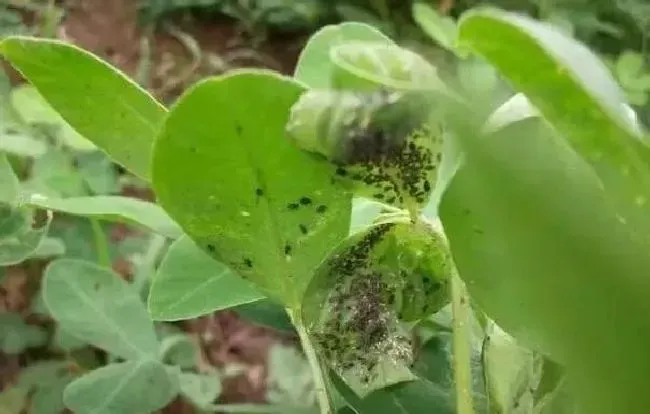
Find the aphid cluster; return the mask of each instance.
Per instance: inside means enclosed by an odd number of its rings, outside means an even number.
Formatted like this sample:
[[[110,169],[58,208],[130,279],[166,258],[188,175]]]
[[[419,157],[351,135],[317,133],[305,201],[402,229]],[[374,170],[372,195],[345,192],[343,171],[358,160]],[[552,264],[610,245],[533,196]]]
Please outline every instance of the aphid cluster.
[[[387,299],[392,290],[383,275],[372,266],[372,251],[377,244],[394,225],[387,224],[376,227],[351,246],[331,259],[329,271],[336,279],[327,301],[325,313],[315,337],[326,358],[342,371],[352,370],[367,384],[376,374],[375,370],[381,359],[388,357],[394,362],[409,364],[412,356],[409,339],[399,334],[397,318]]]
[[[399,93],[380,89],[371,93],[332,91],[308,91],[292,109],[291,119],[287,127],[289,134],[298,145],[306,150],[320,153],[337,167],[332,181],[348,183],[358,193],[398,207],[407,207],[414,204],[421,205],[425,203],[435,183],[442,150],[441,132],[432,128],[431,121],[432,108],[429,102],[417,93]]]

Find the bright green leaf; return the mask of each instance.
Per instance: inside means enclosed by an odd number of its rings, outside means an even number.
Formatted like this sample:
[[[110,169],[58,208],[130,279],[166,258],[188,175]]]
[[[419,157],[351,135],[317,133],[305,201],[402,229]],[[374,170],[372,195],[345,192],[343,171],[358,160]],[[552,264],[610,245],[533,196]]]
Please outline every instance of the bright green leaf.
[[[292,306],[297,306],[315,267],[324,257],[327,250],[348,234],[351,196],[330,180],[336,175],[333,167],[294,147],[286,136],[285,127],[290,109],[304,89],[295,82],[265,70],[246,70],[202,82],[188,91],[176,104],[166,121],[156,145],[154,160],[153,183],[160,203],[200,247],[261,289],[263,293]]]
[[[68,385],[63,394],[63,399],[66,406],[75,412],[91,414],[149,414],[166,406],[179,392],[178,377],[168,373],[163,364],[149,358],[116,364],[110,364],[84,375]]]
[[[376,29],[369,25],[355,22],[346,22],[336,25],[329,25],[322,28],[311,37],[303,49],[299,57],[294,74],[294,78],[308,87],[318,89],[332,86],[333,65],[330,56],[330,50],[334,47],[352,41],[365,41],[392,44],[394,42]]]
[[[159,344],[152,323],[144,305],[136,292],[118,275],[109,270],[89,262],[67,259],[58,259],[48,265],[45,272],[43,286],[43,295],[45,303],[52,317],[69,333],[93,345],[123,358],[157,357]]]
[[[117,70],[93,55],[74,46],[57,40],[13,36],[5,39],[0,43],[0,51],[9,62],[20,71],[57,112],[80,134],[108,153],[112,158],[138,176],[144,179],[149,179],[151,153],[156,133],[166,114],[166,109],[134,82]]]
[[[151,316],[156,320],[177,320],[193,318],[219,310],[259,300],[263,297],[251,284],[245,281],[226,266],[212,258],[209,254],[202,250],[187,236],[183,236],[172,244],[160,265],[153,280],[149,294],[148,305]]]
[[[183,234],[182,230],[158,205],[145,201],[133,198],[118,196],[95,196],[60,198],[50,198],[37,194],[33,194],[23,202],[31,206],[73,215],[85,216],[102,220],[123,222],[137,224],[166,237],[176,239]]]

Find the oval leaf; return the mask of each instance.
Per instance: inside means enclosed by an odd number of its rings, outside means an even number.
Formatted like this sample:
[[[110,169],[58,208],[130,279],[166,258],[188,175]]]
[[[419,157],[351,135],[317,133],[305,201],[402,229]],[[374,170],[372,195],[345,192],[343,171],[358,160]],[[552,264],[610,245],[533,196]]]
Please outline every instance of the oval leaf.
[[[209,254],[202,250],[188,237],[184,236],[173,243],[161,263],[153,280],[149,294],[148,305],[150,314],[154,320],[179,320],[193,318],[219,310],[256,301],[264,297],[249,284],[226,266],[212,258]]]
[[[111,364],[90,372],[69,384],[64,391],[63,398],[65,405],[76,413],[101,414],[150,414],[166,406],[179,392],[178,376],[168,374],[164,365],[154,360],[144,359],[116,364]]]
[[[650,147],[639,137],[638,126],[630,118],[624,95],[604,63],[584,45],[549,25],[518,15],[488,9],[468,13],[460,20],[460,40],[483,56],[519,89],[551,124],[596,171],[631,233],[650,247],[650,200]]]
[[[155,135],[166,114],[166,109],[150,95],[122,73],[93,55],[74,46],[57,40],[12,36],[0,42],[0,53],[16,68],[20,71],[57,112],[80,134],[108,153],[110,157],[139,177],[149,179],[150,159]]]
[[[267,71],[249,70],[201,82],[179,100],[167,119],[155,148],[153,182],[160,203],[201,248],[248,280],[255,283],[263,292],[280,301],[297,306],[315,267],[324,257],[327,250],[347,235],[351,205],[351,195],[342,191],[331,178],[335,176],[333,167],[294,147],[285,136],[285,127],[290,109],[303,90],[296,82]]]
[[[53,318],[69,333],[93,345],[122,358],[131,359],[142,357],[157,358],[159,345],[152,322],[138,294],[120,276],[109,270],[85,261],[66,259],[60,259],[53,262],[46,268],[42,293],[45,304]]]
[[[117,196],[98,196],[59,198],[51,198],[36,194],[32,194],[24,203],[28,205],[73,215],[92,217],[110,221],[133,223],[143,226],[160,235],[174,239],[180,237],[183,233],[182,229],[156,204],[133,198]]]
[[[327,25],[312,35],[299,56],[294,75],[295,79],[310,88],[321,89],[326,89],[332,86],[333,67],[330,56],[330,50],[334,47],[349,41],[368,41],[389,44],[393,44],[392,40],[370,25],[356,22],[345,22],[337,25]]]

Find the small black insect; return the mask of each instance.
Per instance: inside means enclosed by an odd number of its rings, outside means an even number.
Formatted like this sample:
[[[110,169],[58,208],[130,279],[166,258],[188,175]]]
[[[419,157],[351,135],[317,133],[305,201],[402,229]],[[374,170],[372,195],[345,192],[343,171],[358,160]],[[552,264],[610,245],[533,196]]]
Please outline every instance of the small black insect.
[[[312,203],[312,200],[308,197],[304,196],[300,198],[299,202],[303,205],[308,205]]]
[[[216,251],[216,247],[212,244],[208,244],[207,247],[208,250],[212,253],[214,253]]]
[[[316,209],[316,212],[321,214],[326,212],[327,210],[327,206],[323,205],[319,205]]]
[[[248,268],[252,268],[253,267],[253,263],[251,259],[247,258],[244,258],[244,263]]]
[[[264,191],[260,188],[257,188],[255,192],[256,192],[256,195],[261,197],[262,196],[264,195]]]
[[[240,124],[236,124],[235,127],[236,133],[239,135],[241,135],[243,131],[243,129],[241,125]]]
[[[285,244],[284,251],[285,255],[291,255],[292,249],[292,247],[289,243]]]
[[[299,204],[295,203],[289,203],[287,206],[288,209],[291,210],[297,210],[299,208]]]
[[[308,232],[308,230],[306,226],[302,224],[301,225],[300,223],[299,228],[302,234],[306,235]]]
[[[347,175],[347,171],[343,168],[342,167],[338,167],[336,170],[336,174],[340,176],[345,176]]]

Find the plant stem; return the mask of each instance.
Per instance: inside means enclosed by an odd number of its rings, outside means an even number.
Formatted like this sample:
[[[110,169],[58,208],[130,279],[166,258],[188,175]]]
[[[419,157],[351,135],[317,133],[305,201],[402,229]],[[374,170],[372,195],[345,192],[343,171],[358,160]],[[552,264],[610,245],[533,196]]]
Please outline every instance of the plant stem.
[[[111,268],[112,266],[108,244],[106,236],[101,226],[101,223],[97,219],[91,218],[90,220],[96,249],[98,264],[106,267]]]
[[[333,414],[332,410],[330,406],[325,377],[321,367],[320,361],[313,346],[306,329],[299,316],[292,310],[288,310],[288,313],[297,331],[305,354],[311,369],[317,401],[320,410],[320,414]]]
[[[466,289],[463,282],[458,275],[455,266],[451,279],[451,297],[453,317],[452,328],[453,326],[453,362],[456,394],[457,410],[457,414],[473,414],[472,390],[471,357],[471,345],[469,321],[469,306]]]

